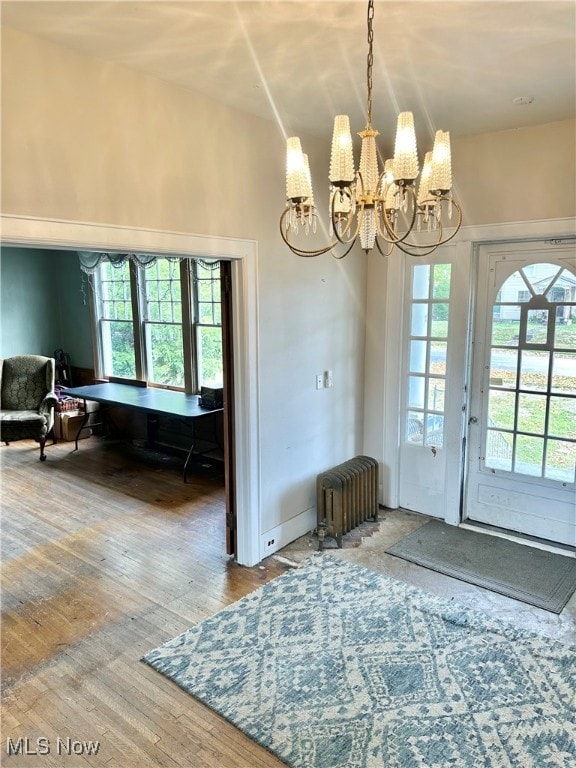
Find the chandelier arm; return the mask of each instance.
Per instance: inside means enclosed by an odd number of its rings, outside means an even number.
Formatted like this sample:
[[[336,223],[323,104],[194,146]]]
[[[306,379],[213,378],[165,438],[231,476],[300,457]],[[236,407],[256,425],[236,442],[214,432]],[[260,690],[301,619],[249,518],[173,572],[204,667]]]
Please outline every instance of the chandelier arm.
[[[333,219],[332,224],[334,232],[334,235],[340,244],[347,245],[355,240],[358,234],[359,227],[357,225],[353,235],[349,237],[347,236],[352,226],[353,221],[354,217],[354,213],[350,213],[348,216],[348,220],[346,225],[342,233],[340,234],[336,225],[337,221]]]
[[[286,246],[296,255],[303,257],[315,257],[329,252],[338,244],[337,240],[322,248],[313,250],[307,250],[299,248],[291,243],[288,237],[289,224],[286,227],[286,235],[284,231],[284,224],[286,217],[290,211],[290,207],[287,206],[280,218],[280,234]]]
[[[331,250],[330,248],[330,253],[332,257],[338,260],[342,259],[349,254],[353,247],[356,242],[356,236],[350,243],[348,247],[341,255],[337,255],[332,248]]]
[[[395,243],[399,250],[408,255],[418,258],[430,255],[442,244],[437,242],[432,245],[424,246],[418,246],[422,248],[426,247],[428,249],[420,253],[414,252],[410,250],[406,243],[401,244]]]
[[[412,212],[412,217],[406,233],[401,237],[396,234],[393,227],[388,218],[385,208],[385,200],[379,212],[380,215],[376,217],[376,221],[379,233],[384,240],[388,243],[396,244],[404,242],[412,232],[416,220],[417,210],[417,204],[416,193],[413,187],[409,186],[410,187],[405,187],[405,191],[409,189],[413,199]],[[389,237],[383,232],[380,226],[380,219],[382,219]]]
[[[389,249],[385,252],[383,251],[377,236],[375,239],[375,243],[378,250],[380,254],[384,257],[388,257],[391,253],[394,247],[394,243],[390,243],[389,241],[385,241],[389,244]]]
[[[342,233],[339,233],[337,225],[337,220],[335,217],[335,197],[333,194],[331,204],[331,218],[333,231],[337,241],[344,245],[355,242],[358,234],[359,228],[358,226],[352,237],[346,237],[351,228],[354,219],[355,211],[351,210],[347,216],[347,223]]]
[[[445,238],[443,238],[444,227],[439,223],[438,234],[438,239],[433,247],[436,248],[447,243],[455,237],[460,228],[462,220],[462,209],[456,201],[452,200],[452,205],[456,208],[458,215],[458,219],[451,234]],[[430,252],[425,249],[432,247],[428,244],[418,244],[404,239],[397,242],[403,242],[405,246],[412,248],[425,250],[422,254],[413,253],[414,256],[421,255],[426,255]],[[448,198],[441,198],[442,201],[448,201]],[[406,233],[410,234],[411,232]]]

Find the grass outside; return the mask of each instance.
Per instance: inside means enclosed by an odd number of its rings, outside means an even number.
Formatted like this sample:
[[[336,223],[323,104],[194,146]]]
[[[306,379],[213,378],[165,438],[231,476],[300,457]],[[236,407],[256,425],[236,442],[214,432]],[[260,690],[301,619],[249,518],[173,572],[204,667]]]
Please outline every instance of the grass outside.
[[[519,392],[518,415],[518,431],[530,433],[536,437],[523,436],[517,443],[517,461],[532,465],[541,465],[543,461],[543,436],[545,432],[546,399],[547,375],[534,373],[523,376],[523,387],[535,392]],[[547,465],[566,470],[573,469],[576,459],[576,444],[565,441],[574,438],[576,419],[576,399],[551,396],[549,409],[548,436],[557,439],[548,441]],[[513,430],[514,426],[515,392],[490,388],[489,413],[490,425],[496,429]],[[502,379],[503,386],[515,387],[515,372],[506,370],[491,369],[491,379]],[[574,390],[574,379],[570,377],[557,377],[555,381],[556,386],[564,391]],[[513,436],[510,434],[500,433],[511,449]]]
[[[518,431],[529,433],[534,436],[518,436],[516,448],[516,460],[527,465],[542,466],[543,460],[546,407],[547,373],[522,372],[520,386],[529,392],[519,392]],[[576,419],[576,399],[551,396],[550,401],[547,433],[549,438],[546,458],[547,465],[570,472],[576,463],[576,444],[566,441],[574,438]],[[498,388],[490,388],[489,413],[490,425],[497,429],[514,430],[515,393],[503,391],[500,387],[516,388],[516,370],[492,368],[489,373],[492,381],[500,380]],[[509,347],[511,357],[517,358],[513,348],[518,347],[519,321],[495,321],[492,330],[492,345]],[[555,329],[554,347],[564,350],[555,353],[556,358],[571,357],[576,349],[576,325],[558,325]],[[555,391],[576,394],[576,379],[572,376],[554,376],[553,386]],[[527,329],[532,343],[545,343],[546,326],[532,322]],[[432,335],[439,338],[447,338],[448,322],[444,320],[432,320]],[[500,432],[499,444],[511,452],[513,435]],[[531,356],[538,356],[538,351],[530,351]]]

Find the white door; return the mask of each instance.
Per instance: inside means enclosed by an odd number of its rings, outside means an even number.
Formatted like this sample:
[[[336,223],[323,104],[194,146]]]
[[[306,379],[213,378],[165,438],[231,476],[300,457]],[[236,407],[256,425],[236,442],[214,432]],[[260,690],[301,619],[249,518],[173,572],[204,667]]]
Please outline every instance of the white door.
[[[461,459],[466,337],[469,287],[469,257],[464,247],[455,245],[439,249],[433,256],[420,258],[406,257],[402,367],[399,434],[399,505],[403,508],[440,518],[456,525],[460,518]]]
[[[467,475],[464,512],[466,518],[569,545],[576,544],[575,470],[576,460],[576,273],[574,244],[521,244],[483,246],[479,249],[478,270],[478,287],[473,348],[472,381],[469,414]]]

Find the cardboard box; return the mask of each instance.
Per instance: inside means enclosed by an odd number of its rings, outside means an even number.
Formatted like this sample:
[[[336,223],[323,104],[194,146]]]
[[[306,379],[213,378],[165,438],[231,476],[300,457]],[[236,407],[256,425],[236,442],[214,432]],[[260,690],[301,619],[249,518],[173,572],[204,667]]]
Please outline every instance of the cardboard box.
[[[57,439],[63,441],[74,441],[81,425],[84,419],[84,413],[79,411],[69,411],[55,414],[54,431]],[[84,439],[91,436],[91,429],[87,426],[80,432],[79,439]]]

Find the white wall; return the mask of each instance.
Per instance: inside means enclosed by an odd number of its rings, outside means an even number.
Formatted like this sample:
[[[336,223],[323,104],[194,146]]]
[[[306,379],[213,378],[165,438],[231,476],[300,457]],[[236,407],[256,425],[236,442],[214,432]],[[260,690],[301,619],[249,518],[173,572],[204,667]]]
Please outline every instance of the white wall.
[[[284,543],[276,528],[288,524],[292,536],[305,531],[315,499],[315,476],[320,471],[359,452],[362,446],[362,410],[366,263],[361,253],[338,263],[327,255],[316,259],[301,259],[288,252],[278,234],[278,218],[284,206],[284,137],[277,125],[230,109],[185,90],[4,27],[2,57],[2,211],[7,214],[246,239],[257,241],[259,375],[258,386],[261,535],[274,528],[276,544]],[[310,138],[306,142],[317,180],[327,178],[328,146]],[[328,369],[334,370],[334,389],[316,391],[315,375]],[[318,188],[319,208],[326,208]]]

